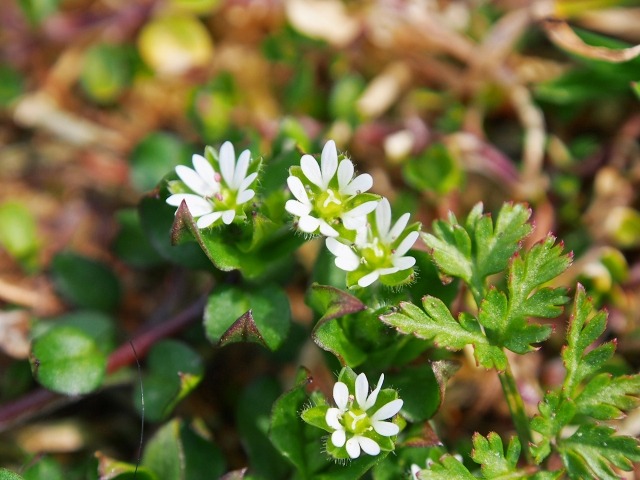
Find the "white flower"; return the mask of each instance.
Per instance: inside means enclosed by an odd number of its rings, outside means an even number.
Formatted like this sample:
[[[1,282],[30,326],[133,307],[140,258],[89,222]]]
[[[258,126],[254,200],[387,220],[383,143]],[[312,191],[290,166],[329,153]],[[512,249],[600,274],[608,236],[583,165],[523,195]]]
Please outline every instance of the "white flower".
[[[416,231],[410,232],[400,243],[397,247],[389,249],[405,229],[410,217],[409,213],[403,214],[391,228],[391,208],[387,199],[383,198],[377,205],[375,212],[377,231],[377,236],[370,235],[364,236],[360,231],[356,238],[356,244],[360,243],[359,247],[372,249],[377,257],[387,254],[387,250],[391,249],[389,259],[391,266],[377,268],[358,280],[358,286],[367,287],[377,280],[380,276],[392,274],[413,267],[416,261],[414,257],[404,256],[414,244],[420,234]]]
[[[347,385],[341,381],[334,384],[333,395],[336,407],[328,409],[325,415],[325,419],[329,427],[334,430],[330,438],[332,444],[339,448],[345,446],[348,456],[355,459],[360,456],[361,450],[370,455],[377,455],[381,452],[378,443],[366,434],[372,430],[383,436],[393,436],[399,432],[399,427],[391,422],[383,421],[396,415],[400,410],[403,404],[402,400],[396,399],[380,407],[371,415],[368,411],[375,406],[385,375],[381,375],[376,388],[369,394],[369,385],[365,374],[361,373],[356,379],[355,386],[355,406],[354,397],[350,395]]]
[[[181,165],[176,167],[176,173],[182,181],[193,193],[176,193],[167,198],[166,202],[170,205],[178,207],[184,200],[192,216],[197,219],[197,226],[202,229],[211,225],[219,219],[225,224],[232,224],[238,210],[242,210],[241,205],[252,199],[255,195],[255,191],[249,188],[257,176],[257,171],[247,175],[250,159],[250,151],[246,150],[242,152],[236,164],[234,148],[230,142],[225,142],[221,147],[218,161],[220,173],[216,172],[210,162],[203,156],[195,154],[191,157],[194,169]]]
[[[285,209],[291,214],[298,217],[298,228],[307,233],[314,233],[319,229],[321,234],[330,237],[339,237],[339,232],[328,223],[340,217],[345,228],[349,230],[356,230],[366,224],[366,215],[375,209],[377,201],[369,201],[352,208],[346,204],[357,195],[370,189],[374,183],[370,174],[362,174],[354,177],[354,166],[351,160],[345,158],[338,164],[338,156],[334,140],[329,140],[325,145],[322,152],[320,163],[313,157],[307,154],[301,158],[300,167],[306,181],[294,175],[290,175],[287,180],[288,187],[295,198],[286,202]]]
[[[402,236],[410,217],[409,213],[403,214],[391,227],[391,208],[387,199],[383,198],[377,205],[375,211],[375,232],[371,225],[365,225],[357,230],[355,243],[350,246],[334,238],[327,238],[325,243],[328,249],[335,257],[335,265],[344,271],[352,272],[361,268],[368,273],[358,279],[358,286],[367,287],[377,280],[380,276],[392,274],[413,267],[416,261],[414,257],[404,256],[414,244],[420,234],[416,231],[409,232],[398,244],[398,239]]]

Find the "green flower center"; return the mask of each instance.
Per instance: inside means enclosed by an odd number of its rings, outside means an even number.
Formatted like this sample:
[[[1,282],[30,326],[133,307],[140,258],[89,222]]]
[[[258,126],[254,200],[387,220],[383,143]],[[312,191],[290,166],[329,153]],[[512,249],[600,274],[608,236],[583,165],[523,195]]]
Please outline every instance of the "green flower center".
[[[370,269],[373,270],[380,268],[389,268],[393,266],[391,259],[392,255],[392,251],[390,247],[380,242],[381,241],[375,236],[372,242],[359,249],[361,255]]]
[[[346,431],[354,434],[355,435],[360,435],[372,429],[370,419],[365,411],[355,408],[354,408],[344,413],[342,419],[342,423]]]
[[[319,218],[323,218],[327,221],[338,217],[344,213],[344,208],[343,206],[344,200],[338,192],[334,192],[331,188],[326,191],[319,194],[314,198],[314,209],[318,214]]]

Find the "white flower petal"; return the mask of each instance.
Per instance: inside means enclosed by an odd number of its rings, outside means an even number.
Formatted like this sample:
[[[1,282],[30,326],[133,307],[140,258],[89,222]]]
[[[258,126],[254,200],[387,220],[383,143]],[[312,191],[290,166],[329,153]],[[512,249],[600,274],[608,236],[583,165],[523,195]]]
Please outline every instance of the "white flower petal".
[[[345,194],[345,188],[348,188],[349,183],[352,179],[354,172],[354,167],[352,162],[348,159],[343,159],[339,164],[337,172],[339,191],[340,193]]]
[[[250,155],[251,155],[249,150],[244,150],[240,155],[237,162],[235,166],[235,170],[232,182],[231,188],[235,189],[239,188],[246,176],[250,160]]]
[[[419,472],[421,471],[421,467],[416,464],[412,464],[410,468],[411,476],[411,480],[419,480],[418,477]]]
[[[332,428],[337,430],[344,429],[339,420],[341,415],[341,410],[337,408],[329,408],[325,415],[325,420],[328,425]]]
[[[304,186],[302,182],[298,177],[292,175],[287,178],[287,184],[289,189],[296,199],[302,203],[311,206],[307,193]]]
[[[373,440],[367,437],[361,436],[357,436],[358,442],[364,452],[372,456],[378,455],[380,452],[380,448],[378,444]]]
[[[185,201],[190,212],[193,217],[197,217],[213,212],[213,205],[207,200],[195,194],[174,194],[167,198],[166,203],[172,206],[179,207],[183,201]]]
[[[317,161],[310,155],[306,154],[301,159],[300,163],[302,170],[304,174],[312,183],[321,188],[326,189],[326,188],[323,184],[320,168]]]
[[[254,190],[250,189],[241,191],[240,192],[237,196],[236,200],[236,204],[239,205],[243,204],[252,199],[255,195],[255,194]]]
[[[396,399],[384,405],[377,411],[371,417],[372,421],[384,420],[392,417],[399,412],[403,404],[403,400],[399,399]]]
[[[389,232],[386,239],[387,243],[391,243],[397,239],[399,235],[403,232],[410,218],[410,213],[405,213],[399,218]]]
[[[372,421],[372,425],[375,431],[379,434],[383,436],[388,436],[386,437],[397,435],[399,432],[399,426],[391,422],[379,421]]]
[[[368,381],[364,373],[360,373],[357,377],[355,383],[355,397],[357,402],[360,407],[364,409],[364,406],[366,403],[369,386]]]
[[[381,238],[386,239],[388,235],[391,224],[391,208],[389,202],[387,198],[383,198],[378,204],[375,211],[375,215],[378,234]]]
[[[211,196],[217,192],[217,190],[214,185],[215,180],[213,178],[211,184],[204,181],[196,171],[183,165],[179,165],[174,169],[179,177],[189,189],[201,196]]]
[[[364,410],[367,410],[372,407],[375,403],[382,386],[384,379],[384,374],[381,374],[378,382],[376,387],[372,393],[369,396],[366,401],[365,405],[363,407]]]
[[[395,267],[396,271],[406,270],[414,266],[416,262],[416,258],[409,256],[403,256],[405,257],[394,258],[393,263]]]
[[[218,182],[215,179],[215,173],[216,173],[211,164],[204,156],[196,154],[192,155],[192,162],[194,166],[195,170],[202,180],[210,187],[217,187],[216,192],[219,188]]]
[[[408,234],[402,241],[396,249],[395,248],[394,256],[398,256],[398,257],[403,255],[413,246],[417,239],[419,235],[418,231],[413,231]]]
[[[302,203],[296,200],[288,200],[285,205],[285,210],[291,214],[297,216],[304,216],[308,215],[311,211],[311,206]]]
[[[330,252],[336,256],[335,263],[338,268],[348,272],[356,270],[360,263],[360,259],[350,247],[332,237],[326,239],[326,245]]]
[[[333,389],[333,397],[336,404],[338,408],[342,411],[346,410],[348,403],[349,396],[349,392],[348,388],[346,384],[342,382],[335,382]]]
[[[401,269],[395,266],[394,267],[382,268],[377,269],[377,273],[378,272],[380,276],[388,275],[396,273],[401,270]]]
[[[298,221],[298,228],[302,231],[308,233],[314,233],[318,228],[320,224],[320,220],[311,216],[307,215],[305,216],[301,216]]]
[[[331,436],[331,440],[334,445],[339,448],[345,445],[346,439],[346,434],[345,430],[335,430]]]
[[[326,190],[338,167],[338,157],[335,143],[332,139],[326,142],[321,155],[321,164],[323,187]]]
[[[226,184],[230,188],[232,188],[234,176],[235,164],[235,153],[233,145],[229,141],[224,142],[220,149],[219,156],[219,162],[220,172]]]
[[[203,216],[199,218],[197,222],[197,226],[199,229],[203,229],[208,227],[216,221],[222,216],[222,212],[213,212],[211,213]]]
[[[346,441],[346,449],[349,456],[354,459],[359,457],[360,455],[360,445],[356,437],[353,437]]]
[[[328,237],[337,237],[339,236],[339,232],[329,225],[326,221],[322,220],[320,222],[320,233],[325,236]]]
[[[236,211],[232,210],[227,210],[223,212],[222,213],[222,219],[223,223],[227,225],[231,224],[235,216]]]
[[[371,212],[375,209],[378,202],[376,201],[369,201],[371,202],[366,202],[350,210],[342,215],[343,225],[350,230],[357,230],[367,224],[367,214]]]
[[[340,189],[340,193],[344,195],[354,195],[365,192],[372,188],[373,184],[373,179],[371,175],[365,173],[358,176],[345,187]]]
[[[380,275],[378,271],[376,270],[362,277],[358,280],[358,285],[363,288],[368,286],[375,282],[379,277]]]
[[[254,172],[242,180],[238,189],[238,191],[242,191],[248,188],[258,176],[258,172]]]

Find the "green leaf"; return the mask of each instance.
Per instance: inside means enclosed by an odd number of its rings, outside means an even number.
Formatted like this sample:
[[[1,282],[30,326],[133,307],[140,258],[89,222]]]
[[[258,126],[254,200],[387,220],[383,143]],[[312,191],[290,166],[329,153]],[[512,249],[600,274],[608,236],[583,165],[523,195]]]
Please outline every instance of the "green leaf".
[[[577,413],[587,415],[597,420],[610,420],[624,417],[625,413],[637,408],[640,404],[640,374],[616,377],[605,372],[591,379],[575,400]]]
[[[95,340],[79,329],[71,326],[60,326],[52,329],[34,341],[30,360],[34,377],[44,386],[53,391],[69,395],[76,395],[90,392],[101,386],[106,370],[107,358],[98,346]]]
[[[163,260],[150,243],[140,223],[139,215],[137,209],[121,209],[116,214],[116,218],[119,228],[118,232],[113,244],[113,249],[117,256],[129,265],[138,268],[147,268],[156,266],[162,264]]]
[[[531,214],[530,209],[520,204],[505,203],[502,207],[494,223],[489,215],[482,215],[482,204],[478,203],[471,211],[464,226],[460,225],[454,215],[450,214],[448,222],[436,221],[433,225],[434,234],[422,233],[422,238],[430,249],[433,257],[440,270],[447,275],[459,277],[469,285],[478,305],[484,294],[486,277],[504,270],[513,254],[520,248],[520,243],[533,229],[527,222]]]
[[[426,421],[434,415],[442,403],[445,387],[444,382],[441,384],[430,364],[418,366],[412,366],[404,367],[399,373],[388,373],[386,383],[393,386],[398,392],[398,396],[404,401],[402,409],[403,416],[412,422]]]
[[[274,350],[280,347],[286,338],[290,325],[291,314],[288,298],[282,289],[272,284],[268,284],[248,290],[230,286],[222,286],[216,289],[210,296],[204,313],[204,324],[208,338],[214,343],[226,344],[242,341],[250,341],[255,342]]]
[[[104,43],[94,45],[85,52],[79,79],[82,90],[94,101],[99,104],[111,104],[118,99],[126,87],[130,84],[132,76],[131,55],[125,46]]]
[[[313,283],[310,290],[309,303],[315,310],[324,313],[315,326],[312,333],[312,337],[315,343],[323,349],[334,354],[342,364],[354,367],[366,360],[366,354],[352,342],[343,329],[338,319],[347,315],[365,310],[366,306],[356,297],[335,287]]]
[[[605,311],[595,312],[591,300],[587,298],[584,288],[578,284],[567,335],[567,344],[562,351],[562,356],[567,373],[563,384],[568,396],[573,398],[577,387],[587,377],[597,372],[602,366],[607,361],[613,356],[615,349],[615,343],[605,343],[585,353],[588,348],[604,333],[606,327],[607,315]]]
[[[185,144],[177,136],[162,132],[152,132],[141,140],[134,148],[129,159],[131,167],[130,174],[130,180],[134,187],[143,192],[153,189],[169,171],[179,164],[186,163],[189,157]]]
[[[420,480],[449,480],[453,479],[460,480],[475,480],[476,478],[464,465],[464,464],[451,455],[447,454],[440,458],[439,462],[435,462],[427,469],[421,470],[419,474]]]
[[[0,107],[7,107],[16,99],[21,95],[24,89],[24,78],[19,72],[6,65],[0,65]]]
[[[174,419],[161,427],[149,441],[145,449],[142,460],[142,466],[156,474],[157,478],[176,480],[205,480],[218,477],[224,472],[224,461],[220,452],[214,445],[199,434],[195,428],[178,419]]]
[[[97,472],[101,480],[157,480],[158,477],[150,470],[144,467],[137,467],[135,465],[119,461],[109,457],[97,451],[96,456],[98,460],[98,468]]]
[[[380,319],[386,324],[396,328],[400,333],[411,334],[420,338],[431,340],[440,347],[455,351],[461,350],[468,344],[474,345],[476,360],[486,368],[496,368],[500,370],[506,368],[506,357],[500,349],[489,344],[486,338],[473,318],[467,315],[461,314],[459,322],[454,319],[446,305],[438,298],[427,296],[422,298],[423,310],[410,302],[401,302],[397,311],[381,316]]]
[[[36,459],[30,464],[27,467],[22,473],[24,480],[65,480],[65,473],[62,468],[61,463],[52,456],[47,455]]]
[[[301,369],[298,373],[295,386],[289,391],[284,393],[275,403],[272,410],[269,437],[278,451],[294,465],[301,478],[316,478],[311,475],[326,464],[326,458],[321,458],[322,445],[320,437],[321,431],[306,424],[300,419],[300,411],[309,400],[305,390],[311,379],[305,369]]]
[[[15,201],[11,201],[0,204],[0,225],[2,225],[2,229],[0,229],[0,245],[13,257],[29,266],[35,261],[40,245],[35,217],[31,211],[23,204]]]
[[[561,390],[546,393],[543,400],[538,406],[539,414],[534,417],[531,422],[531,429],[542,434],[542,439],[535,444],[531,446],[531,452],[537,463],[541,463],[551,452],[552,440],[559,436],[563,428],[571,422],[575,415],[576,411],[575,403],[569,399],[563,398]]]
[[[108,315],[101,312],[87,310],[68,313],[45,321],[39,322],[32,331],[32,336],[35,338],[55,328],[66,326],[77,328],[85,334],[93,339],[100,350],[106,355],[110,353],[116,346],[116,328],[113,319]]]
[[[4,468],[0,468],[0,480],[23,480],[23,477],[22,477],[16,473],[10,471]]]
[[[104,311],[112,311],[119,305],[121,298],[121,286],[119,280],[111,269],[103,263],[69,251],[56,254],[51,265],[53,281],[57,290],[63,297],[74,305],[79,307]]]
[[[579,427],[577,431],[568,438],[559,440],[558,449],[570,477],[575,479],[592,478],[598,478],[604,480],[620,478],[612,467],[616,467],[624,471],[630,471],[634,468],[632,462],[640,461],[640,446],[635,438],[623,436],[614,436],[615,430],[609,427],[601,425],[586,424]]]
[[[166,204],[158,191],[153,191],[141,199],[138,205],[138,209],[141,226],[151,245],[163,259],[183,267],[198,269],[211,269],[211,263],[199,246],[193,242],[177,245],[172,245],[171,240],[172,227],[174,220],[175,208]]]
[[[481,466],[482,473],[485,478],[498,478],[504,475],[514,479],[519,478],[529,478],[526,474],[518,475],[517,465],[521,450],[521,445],[516,436],[511,438],[505,454],[503,443],[501,438],[496,432],[490,432],[486,438],[478,433],[474,434],[473,439],[474,449],[472,453],[472,459]]]
[[[204,370],[202,359],[196,352],[181,342],[173,340],[164,340],[153,346],[147,357],[147,366],[149,373],[145,376],[143,381],[146,419],[150,421],[157,421],[167,417],[179,402],[183,399],[200,383]],[[133,399],[139,399],[142,394],[137,384],[133,394]]]
[[[404,167],[403,174],[406,181],[409,185],[421,191],[431,191],[441,195],[445,195],[455,189],[459,189],[462,185],[464,178],[463,171],[460,166],[458,159],[454,157],[445,144],[437,142],[427,148],[423,153],[407,162]]]
[[[290,465],[276,449],[269,438],[269,430],[271,413],[275,402],[281,394],[281,389],[274,377],[262,377],[255,380],[244,389],[238,400],[235,415],[237,425],[252,473],[258,478],[268,479],[272,478],[277,479],[284,478],[291,469]]]

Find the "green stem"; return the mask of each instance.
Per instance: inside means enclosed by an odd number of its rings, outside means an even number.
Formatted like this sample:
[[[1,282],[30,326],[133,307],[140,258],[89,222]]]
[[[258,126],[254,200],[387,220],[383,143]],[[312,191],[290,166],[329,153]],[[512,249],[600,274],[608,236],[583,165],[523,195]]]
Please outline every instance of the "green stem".
[[[499,373],[499,377],[506,400],[525,456],[528,462],[531,463],[530,445],[532,440],[531,433],[529,426],[529,420],[526,414],[523,400],[517,388],[516,382],[509,363],[507,360],[507,365],[505,370]]]

